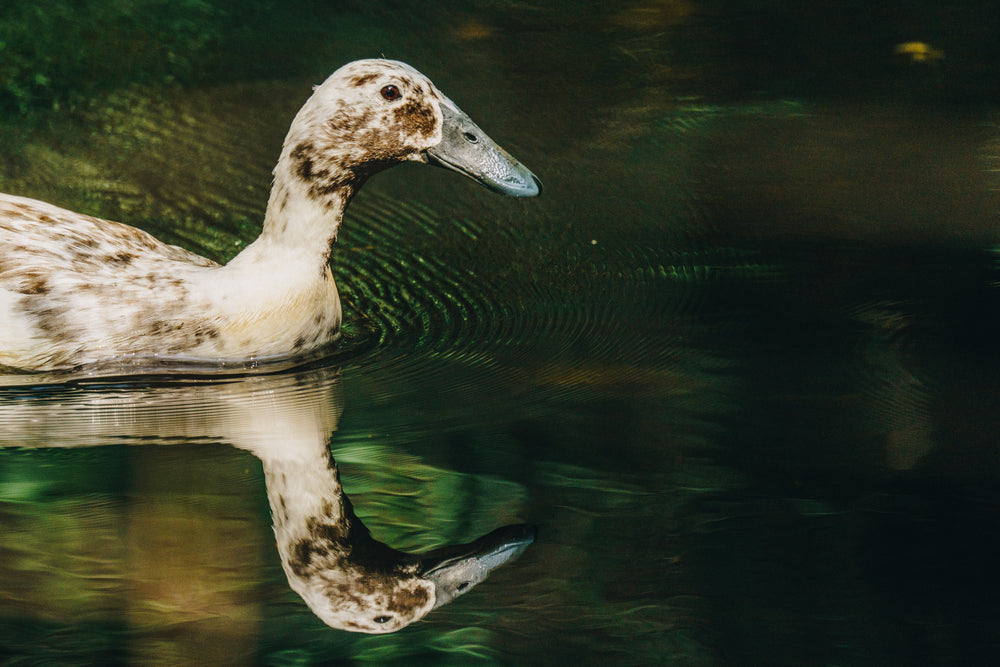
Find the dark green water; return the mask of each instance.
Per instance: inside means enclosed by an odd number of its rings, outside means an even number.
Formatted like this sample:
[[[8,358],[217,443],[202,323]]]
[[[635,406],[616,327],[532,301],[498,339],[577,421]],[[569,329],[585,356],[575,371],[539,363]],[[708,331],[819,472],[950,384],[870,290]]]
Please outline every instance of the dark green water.
[[[38,386],[17,381],[0,394],[0,664],[691,664],[806,665],[989,664],[1000,649],[1000,442],[998,207],[998,13],[992,4],[711,2],[559,3],[167,3],[9,3],[0,10],[0,190],[131,223],[218,260],[228,259],[256,236],[281,138],[312,85],[349,59],[386,55],[415,65],[544,181],[538,200],[504,200],[446,172],[410,165],[377,176],[353,202],[331,259],[348,320],[346,345],[334,356],[302,368],[212,382],[170,377]],[[261,466],[247,446],[328,437],[349,497],[376,537],[402,550],[467,540],[505,523],[535,522],[540,536],[524,555],[464,597],[393,636],[362,636],[326,628],[288,587],[275,548]],[[920,63],[893,48],[908,41],[927,43],[933,55]]]

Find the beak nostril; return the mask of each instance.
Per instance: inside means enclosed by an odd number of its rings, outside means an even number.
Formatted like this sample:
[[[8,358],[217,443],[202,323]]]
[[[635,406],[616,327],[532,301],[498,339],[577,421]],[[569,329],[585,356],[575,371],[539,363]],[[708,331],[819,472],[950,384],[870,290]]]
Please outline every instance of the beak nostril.
[[[463,138],[470,143],[474,144],[479,142],[479,137],[475,134],[468,131],[463,132]]]

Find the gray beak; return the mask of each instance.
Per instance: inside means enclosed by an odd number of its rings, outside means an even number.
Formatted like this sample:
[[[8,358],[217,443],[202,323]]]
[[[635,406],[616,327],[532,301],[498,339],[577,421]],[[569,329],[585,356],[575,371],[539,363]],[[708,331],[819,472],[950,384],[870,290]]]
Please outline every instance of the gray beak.
[[[464,112],[441,103],[443,117],[442,139],[439,144],[425,151],[428,163],[454,170],[467,176],[496,192],[517,197],[534,197],[541,193],[541,184],[535,175],[503,149],[496,145]]]
[[[420,570],[422,577],[434,583],[436,592],[435,608],[439,607],[470,590],[476,585],[486,579],[493,570],[519,556],[536,538],[536,528],[530,525],[520,524],[500,528],[468,544],[444,547],[422,556]]]

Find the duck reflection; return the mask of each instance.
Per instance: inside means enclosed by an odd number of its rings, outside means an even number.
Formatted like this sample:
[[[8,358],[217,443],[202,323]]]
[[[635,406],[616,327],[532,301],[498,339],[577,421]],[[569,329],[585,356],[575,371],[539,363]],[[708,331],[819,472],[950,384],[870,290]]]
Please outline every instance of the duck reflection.
[[[322,621],[333,628],[364,633],[385,633],[398,631],[473,588],[497,568],[521,554],[532,542],[536,531],[529,525],[508,525],[469,543],[442,547],[420,555],[405,553],[376,540],[355,512],[342,487],[338,468],[327,443],[340,418],[342,398],[337,370],[327,368],[301,373],[220,380],[119,385],[108,383],[56,388],[8,388],[0,393],[0,444],[9,447],[58,447],[147,442],[163,444],[221,439],[261,459],[277,547],[288,583]]]
[[[441,548],[422,556],[412,556],[396,550],[374,539],[355,513],[341,486],[337,465],[322,442],[319,447],[307,447],[296,453],[283,450],[254,452],[264,461],[264,471],[279,554],[289,583],[320,619],[334,628],[369,633],[393,632],[423,618],[427,613],[461,595],[486,578],[491,571],[521,553],[534,540],[534,529],[521,524],[501,528],[469,544]]]

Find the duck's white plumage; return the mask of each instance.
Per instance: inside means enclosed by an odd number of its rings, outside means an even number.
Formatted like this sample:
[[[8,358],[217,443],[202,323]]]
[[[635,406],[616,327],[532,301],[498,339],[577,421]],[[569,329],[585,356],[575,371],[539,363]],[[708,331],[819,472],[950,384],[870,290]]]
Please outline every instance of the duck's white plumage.
[[[328,343],[338,336],[342,309],[327,261],[348,201],[371,174],[405,160],[428,162],[457,170],[493,189],[520,197],[538,194],[538,179],[496,145],[423,75],[402,62],[366,59],[343,66],[316,89],[291,123],[277,167],[260,237],[226,265],[220,265],[126,225],[72,212],[43,202],[0,194],[0,365],[25,370],[59,370],[128,357],[231,362],[290,356]]]

